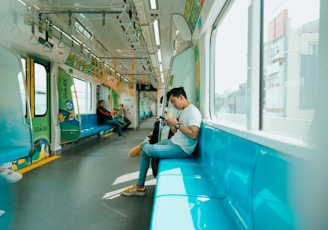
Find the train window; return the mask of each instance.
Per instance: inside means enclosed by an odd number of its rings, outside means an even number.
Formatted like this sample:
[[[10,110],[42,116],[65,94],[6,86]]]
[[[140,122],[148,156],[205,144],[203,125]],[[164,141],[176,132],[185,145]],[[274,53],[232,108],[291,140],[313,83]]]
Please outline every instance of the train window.
[[[47,75],[46,68],[42,65],[38,63],[34,63],[35,79],[34,86],[35,84],[34,96],[35,112],[34,112],[36,116],[45,115],[47,110]]]
[[[212,50],[214,50],[215,95],[214,102],[214,118],[221,122],[227,122],[246,127],[246,104],[247,100],[246,95],[247,65],[247,45],[248,39],[247,35],[248,25],[248,1],[234,1],[219,22],[216,29],[212,33],[212,39],[213,43]]]
[[[91,83],[77,78],[72,78],[74,79],[74,83],[75,89],[73,87],[72,92],[76,92],[74,96],[73,94],[73,99],[75,112],[77,115],[79,111],[81,114],[90,113],[92,112],[92,99],[91,95],[92,95],[91,87]],[[77,96],[78,102],[77,104],[76,98]]]
[[[273,0],[265,0],[263,9],[264,21],[263,20],[262,65],[262,129],[269,132],[297,138],[303,137],[310,127],[314,113],[314,109],[318,84],[318,61],[319,39],[319,16],[320,0],[306,1],[283,0],[279,1]]]
[[[27,99],[26,96],[27,94],[25,90],[26,76],[26,59],[22,58],[21,59],[22,69],[23,73],[21,72],[19,72],[18,80],[19,80],[20,91],[21,93],[22,107],[24,114],[25,118],[26,116],[26,105],[27,107],[26,103]]]

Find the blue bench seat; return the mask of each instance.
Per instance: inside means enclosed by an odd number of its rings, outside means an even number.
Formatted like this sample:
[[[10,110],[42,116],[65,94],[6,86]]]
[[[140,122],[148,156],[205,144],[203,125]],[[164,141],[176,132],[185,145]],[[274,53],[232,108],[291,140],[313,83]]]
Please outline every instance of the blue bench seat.
[[[219,198],[223,198],[224,194],[220,193],[215,187],[211,178],[207,177],[207,178],[195,176],[171,175],[167,175],[163,176],[158,176],[157,181],[156,196],[178,195],[187,196],[197,196],[202,197]]]
[[[95,114],[82,114],[81,116],[80,114],[81,130],[81,134],[80,138],[84,138],[90,136],[98,134],[104,131],[112,131],[113,129],[113,127],[109,125],[98,125],[97,120],[97,115]]]
[[[165,175],[178,175],[191,176],[195,176],[203,178],[204,177],[208,177],[208,175],[204,170],[198,159],[192,158],[184,158],[180,159],[167,159],[163,160],[159,166],[158,176]]]
[[[163,214],[161,215],[153,215],[152,222],[152,229],[186,229],[190,230],[197,229],[201,230],[205,229],[222,230],[228,230],[241,229],[237,222],[232,222],[230,216],[225,210],[225,204],[219,199],[212,199],[204,197],[194,196],[182,196],[175,195],[171,196],[165,196],[155,197],[153,208],[153,213]]]
[[[202,124],[199,142],[199,153],[197,158],[175,159],[161,159],[159,166],[150,228],[154,230],[169,229],[275,229],[295,229],[294,218],[295,214],[287,197],[286,181],[280,179],[288,177],[288,166],[291,160],[282,154],[273,150],[206,125]]]
[[[30,151],[30,149],[26,146],[1,146],[0,149],[0,164],[2,163],[9,162],[13,160],[19,159],[28,155]]]
[[[26,101],[22,102],[22,98],[26,98],[26,95],[22,95],[23,92],[20,87],[19,77],[19,73],[21,70],[20,62],[16,54],[11,53],[10,51],[2,47],[0,49],[1,56],[0,69],[0,112],[0,165],[28,156],[31,151],[33,151],[33,141],[32,130],[30,126],[26,124],[25,115],[30,118],[31,114],[26,114],[25,107],[29,106]]]

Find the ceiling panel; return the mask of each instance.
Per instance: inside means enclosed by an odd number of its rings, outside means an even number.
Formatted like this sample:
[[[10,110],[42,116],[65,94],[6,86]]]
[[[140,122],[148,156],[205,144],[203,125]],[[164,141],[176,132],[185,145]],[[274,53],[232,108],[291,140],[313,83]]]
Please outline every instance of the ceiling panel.
[[[113,67],[115,57],[117,65],[117,71],[123,75],[128,75],[133,74],[134,82],[140,82],[142,75],[145,82],[156,82],[155,87],[160,86],[161,82],[158,59],[156,54],[158,49],[162,49],[162,62],[165,76],[167,75],[171,58],[173,54],[172,43],[172,13],[178,13],[183,14],[185,1],[167,0],[157,0],[158,4],[159,10],[150,10],[148,0],[123,1],[119,0],[22,0],[32,6],[36,6],[43,16],[49,18],[61,29],[66,32],[68,31],[69,15],[71,14],[73,26],[77,19],[87,30],[93,33],[91,40],[86,39],[74,30],[73,35],[86,47],[94,54],[106,62],[109,66]],[[159,48],[155,46],[152,24],[155,18],[160,20],[160,28],[161,44]],[[140,23],[141,33],[137,35],[134,22],[135,20]],[[77,53],[80,47],[75,47]],[[132,66],[134,61],[134,71]]]

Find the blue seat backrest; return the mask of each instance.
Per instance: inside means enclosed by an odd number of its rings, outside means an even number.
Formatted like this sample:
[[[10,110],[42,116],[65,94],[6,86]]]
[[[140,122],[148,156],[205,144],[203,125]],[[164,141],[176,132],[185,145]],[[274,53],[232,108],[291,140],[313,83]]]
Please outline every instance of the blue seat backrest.
[[[97,119],[97,115],[95,114],[94,113],[92,117],[91,115],[91,121],[90,121],[92,125],[93,125],[97,126],[98,124]]]
[[[260,151],[260,154],[256,165],[253,186],[253,197],[252,202],[253,218],[254,220],[253,225],[254,229],[300,229],[297,227],[295,228],[295,216],[288,192],[291,184],[290,177],[291,179],[291,170],[292,160],[285,155],[268,148],[263,147]]]
[[[227,167],[225,172],[226,188],[227,197],[226,200],[227,203],[231,208],[228,210],[233,212],[235,216],[240,218],[241,223],[248,229],[252,229],[252,215],[251,217],[252,209],[252,191],[254,171],[260,147],[259,145],[235,136],[229,135],[228,145],[225,165]]]
[[[228,166],[226,165],[227,151],[227,147],[228,137],[227,133],[224,132],[219,130],[215,130],[213,137],[213,141],[211,147],[213,151],[211,158],[211,165],[210,170],[211,168],[210,174],[213,175],[214,185],[215,185],[218,192],[224,196],[225,194],[226,196],[226,189],[225,174]]]
[[[18,77],[21,70],[18,57],[12,54],[5,49],[0,47],[0,98],[0,150],[0,164],[5,163],[2,161],[10,161],[27,156],[31,151],[33,144],[32,132],[30,127],[25,123],[25,107],[22,103],[22,98],[26,99],[26,97],[22,97],[21,94],[26,92],[22,92],[19,83]]]
[[[227,134],[226,133],[209,126],[203,124],[201,128],[200,143],[200,147],[199,149],[202,163],[204,168],[211,177],[218,192],[220,194],[224,197],[226,190],[225,181],[224,177],[226,168],[225,166],[226,152]]]
[[[213,136],[215,129],[209,126],[204,125],[202,124],[200,132],[199,145],[200,157],[201,162],[204,166],[205,169],[210,167],[211,162],[212,148],[209,148],[210,144],[211,146],[213,142]]]
[[[81,129],[83,129],[81,130],[86,129],[97,126],[98,125],[97,122],[97,115],[95,114],[82,114],[80,115]]]

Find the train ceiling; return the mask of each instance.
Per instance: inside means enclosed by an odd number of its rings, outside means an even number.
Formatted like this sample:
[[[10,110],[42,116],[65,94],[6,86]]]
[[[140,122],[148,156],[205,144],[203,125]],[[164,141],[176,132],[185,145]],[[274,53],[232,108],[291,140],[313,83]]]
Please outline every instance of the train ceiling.
[[[162,87],[164,78],[168,75],[169,67],[171,58],[179,47],[176,47],[177,43],[184,47],[189,41],[183,40],[177,31],[176,26],[172,19],[172,15],[183,15],[185,5],[185,1],[167,0],[154,0],[157,5],[157,9],[151,9],[149,0],[48,0],[18,0],[25,4],[27,9],[32,12],[33,20],[36,25],[40,20],[44,23],[50,22],[50,24],[53,28],[53,35],[62,40],[66,39],[65,43],[70,43],[73,48],[71,52],[84,56],[88,56],[92,53],[126,79],[136,83],[152,84],[155,87]],[[160,37],[159,44],[156,42],[153,25],[159,22],[159,33]],[[66,35],[72,38],[78,42],[71,42]]]

